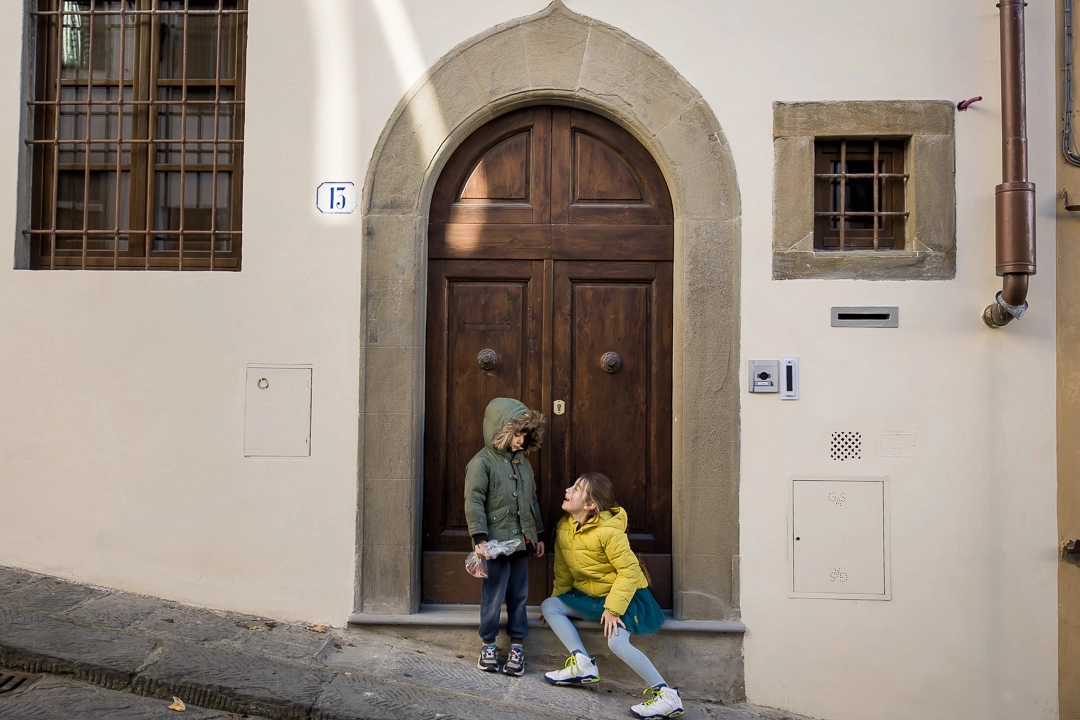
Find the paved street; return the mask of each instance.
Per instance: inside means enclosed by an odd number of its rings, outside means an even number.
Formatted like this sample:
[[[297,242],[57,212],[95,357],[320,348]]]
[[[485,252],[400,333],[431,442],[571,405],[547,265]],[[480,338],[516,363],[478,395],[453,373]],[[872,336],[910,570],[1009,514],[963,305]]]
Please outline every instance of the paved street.
[[[475,720],[577,720],[621,720],[632,717],[627,709],[641,697],[607,681],[591,688],[554,688],[543,681],[541,667],[530,668],[521,679],[476,670],[475,656],[428,642],[359,629],[308,627],[252,616],[193,607],[159,599],[74,583],[0,566],[0,668],[47,676],[24,690],[0,694],[0,718],[35,720],[91,718],[166,718],[210,720],[250,717],[271,720]],[[686,717],[722,720],[800,720],[790,713],[744,704],[726,704],[687,694]],[[184,714],[167,709],[174,695],[189,705]]]
[[[59,676],[45,675],[28,687],[12,693],[0,693],[0,720],[268,720],[262,717],[201,708],[188,704],[182,713],[168,708],[173,701],[139,696],[123,690],[113,690]],[[741,720],[784,720],[785,715],[760,714],[751,706],[728,707],[708,704],[698,704],[683,717]],[[474,718],[490,717],[490,712],[497,712],[501,703],[477,701]],[[416,714],[403,713],[400,717],[438,717],[438,708],[416,708]],[[569,713],[566,718],[588,718],[591,716]],[[6,673],[0,668],[0,678]],[[581,690],[587,696],[590,690]]]

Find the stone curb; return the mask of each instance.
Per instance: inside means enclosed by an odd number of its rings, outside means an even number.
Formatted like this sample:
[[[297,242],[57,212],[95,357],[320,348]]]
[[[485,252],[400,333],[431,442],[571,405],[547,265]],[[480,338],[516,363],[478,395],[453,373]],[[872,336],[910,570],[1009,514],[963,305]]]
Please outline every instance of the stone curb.
[[[176,640],[160,640],[83,627],[34,612],[0,606],[0,665],[14,670],[61,675],[115,690],[125,690],[141,696],[167,700],[176,695],[192,705],[208,709],[263,717],[272,720],[395,720],[402,717],[459,720],[470,717],[471,700],[438,690],[347,677],[331,669],[252,655],[236,650],[217,648]],[[484,708],[485,717],[507,718],[522,717],[522,709],[492,701]],[[105,654],[91,655],[91,648],[109,648]]]
[[[82,627],[33,612],[0,606],[0,665],[25,672],[65,675],[110,689],[128,689],[139,668],[150,653],[155,641],[150,638],[129,636]],[[64,641],[61,646],[54,643],[61,637]]]

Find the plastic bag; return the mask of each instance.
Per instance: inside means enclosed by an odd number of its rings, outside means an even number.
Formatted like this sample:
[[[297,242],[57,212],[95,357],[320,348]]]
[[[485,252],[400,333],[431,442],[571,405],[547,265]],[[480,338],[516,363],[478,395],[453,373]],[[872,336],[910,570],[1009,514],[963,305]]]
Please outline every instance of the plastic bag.
[[[487,541],[487,551],[489,556],[493,558],[502,555],[508,555],[516,551],[521,543],[520,538],[517,538],[505,541]],[[467,571],[475,577],[484,578],[488,576],[486,559],[478,556],[475,550],[468,555],[465,565]]]

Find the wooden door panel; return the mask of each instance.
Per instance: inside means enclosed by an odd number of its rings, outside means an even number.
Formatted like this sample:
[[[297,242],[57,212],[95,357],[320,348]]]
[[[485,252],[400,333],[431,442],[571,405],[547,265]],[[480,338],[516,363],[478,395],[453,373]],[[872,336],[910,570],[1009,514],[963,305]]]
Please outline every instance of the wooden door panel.
[[[423,549],[421,598],[423,602],[479,603],[479,582],[466,573],[463,561],[472,548],[464,513],[464,479],[466,464],[484,444],[482,425],[485,407],[493,397],[516,397],[535,407],[539,402],[544,294],[544,262],[432,260],[429,266],[427,384],[426,396]],[[478,362],[478,354],[484,349],[493,350],[499,359],[493,368],[484,370]],[[540,456],[530,458],[538,475],[544,471]],[[543,564],[539,562],[540,583],[546,580]]]
[[[641,283],[596,283],[579,281],[571,283],[570,331],[569,444],[572,449],[571,477],[590,471],[602,472],[612,478],[620,504],[629,512],[631,534],[647,532],[649,514],[646,507],[648,478],[647,457],[648,444],[646,392],[650,361],[647,338],[649,285]],[[603,370],[602,357],[608,353],[618,354],[621,366],[616,373]]]
[[[433,261],[429,266],[430,277],[428,326],[429,348],[441,350],[429,353],[425,449],[425,549],[467,551],[471,549],[463,509],[464,469],[473,455],[483,446],[482,423],[484,410],[491,398],[503,396],[520,398],[527,403],[538,403],[540,358],[538,342],[543,300],[543,263],[497,261]],[[487,371],[478,364],[478,354],[483,350],[493,350],[499,359],[495,367]]]
[[[551,500],[554,506],[558,489],[567,487],[582,472],[595,471],[607,474],[615,486],[617,499],[627,511],[632,548],[645,555],[653,581],[653,592],[664,607],[671,607],[671,555],[670,532],[671,500],[671,263],[624,262],[554,262],[552,397],[567,402],[567,414],[552,418]],[[617,372],[605,372],[601,360],[606,352],[617,352],[623,361]]]
[[[593,224],[670,225],[673,220],[671,201],[662,173],[647,150],[626,130],[590,112],[566,108],[555,108],[552,115],[551,216],[553,224]]]
[[[462,502],[464,469],[471,458],[484,444],[481,422],[487,400],[496,397],[525,397],[524,366],[527,282],[469,280],[451,280],[448,284],[448,317],[453,319],[448,328],[448,375],[447,402],[462,419],[473,418],[473,422],[450,422],[447,427],[447,493],[445,499],[444,533],[453,528],[464,530],[466,526]],[[478,364],[478,356],[484,350],[492,350],[498,358],[495,369],[483,370]]]
[[[669,226],[639,225],[580,225],[566,224],[551,226],[551,258],[558,260],[607,260],[612,261],[640,260],[673,261],[673,228]]]
[[[550,221],[550,111],[545,108],[524,108],[496,119],[466,139],[451,158],[436,184],[431,207],[430,221],[438,223],[546,223]]]
[[[486,256],[504,259],[544,259],[550,255],[551,239],[551,226],[534,224],[495,224],[433,223],[429,226],[428,242],[430,259],[465,259]]]

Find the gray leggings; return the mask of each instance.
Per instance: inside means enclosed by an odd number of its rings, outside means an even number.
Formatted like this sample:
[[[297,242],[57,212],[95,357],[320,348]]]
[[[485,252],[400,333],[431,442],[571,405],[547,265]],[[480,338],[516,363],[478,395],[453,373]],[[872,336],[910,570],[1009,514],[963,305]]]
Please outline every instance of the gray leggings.
[[[541,603],[541,613],[549,626],[570,653],[579,650],[588,654],[585,650],[579,635],[570,618],[584,618],[581,614],[568,606],[557,597],[549,597]],[[651,687],[665,682],[648,657],[630,643],[631,632],[619,626],[618,632],[607,639],[609,649],[632,669]]]

